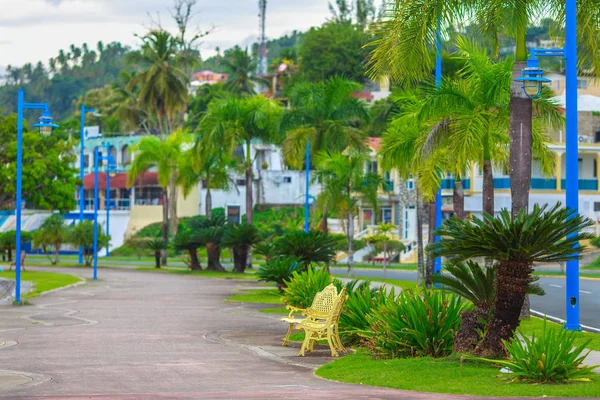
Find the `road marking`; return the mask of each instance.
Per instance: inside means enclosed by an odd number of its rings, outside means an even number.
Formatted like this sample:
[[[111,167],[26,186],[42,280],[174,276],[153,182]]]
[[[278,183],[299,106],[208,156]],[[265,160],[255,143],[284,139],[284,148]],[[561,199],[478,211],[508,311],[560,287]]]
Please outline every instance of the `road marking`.
[[[562,288],[562,286],[560,285],[552,284],[548,285],[554,287],[558,288]]]
[[[583,290],[579,290],[580,293],[589,294],[591,294],[591,292]]]

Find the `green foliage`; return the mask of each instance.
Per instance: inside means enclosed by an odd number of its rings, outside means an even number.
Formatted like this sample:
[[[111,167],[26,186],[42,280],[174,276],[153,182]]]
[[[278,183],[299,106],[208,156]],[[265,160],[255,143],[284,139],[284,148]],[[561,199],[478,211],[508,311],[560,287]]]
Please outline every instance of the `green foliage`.
[[[352,80],[360,82],[365,81],[364,57],[365,53],[362,49],[364,34],[358,27],[347,23],[327,23],[320,27],[311,29],[306,34],[299,49],[300,67],[300,74],[309,81],[322,81],[335,76],[344,76]]]
[[[574,344],[574,332],[569,332],[563,329],[548,328],[544,320],[544,326],[540,336],[538,338],[534,332],[531,337],[523,336],[504,343],[509,356],[509,360],[498,360],[475,358],[499,365],[512,370],[511,380],[539,383],[566,383],[576,381],[590,381],[589,374],[598,366],[586,366],[582,363],[590,352],[585,349],[591,340],[586,341],[578,346]]]
[[[376,355],[383,357],[445,357],[451,353],[454,345],[454,339],[460,323],[460,313],[466,309],[466,304],[458,296],[445,294],[440,291],[425,292],[421,294],[407,290],[401,292],[396,298],[393,292],[367,317],[371,325],[371,334],[370,343]]]
[[[268,84],[268,82],[262,78],[255,75],[256,69],[256,63],[252,58],[247,49],[242,50],[242,49],[236,46],[228,54],[222,61],[226,68],[231,71],[228,79],[225,85],[225,89],[231,93],[237,95],[255,95],[254,84],[257,83]]]
[[[226,230],[223,237],[222,244],[224,246],[230,247],[233,252],[234,266],[234,272],[243,273],[247,267],[248,253],[251,247],[255,244],[260,242],[261,238],[258,229],[252,225],[248,224],[240,224],[238,225],[229,225]]]
[[[64,223],[64,219],[62,215],[58,214],[53,214],[43,222],[39,229],[34,234],[33,239],[33,247],[41,247],[43,252],[46,254],[52,265],[56,265],[59,261],[59,252],[63,244],[69,240],[70,230]],[[49,253],[50,247],[55,255],[52,259],[49,254]]]
[[[69,243],[76,247],[82,247],[84,251],[85,266],[91,266],[94,255],[93,247],[94,249],[94,221],[84,220],[83,222],[79,223],[71,228],[68,240]],[[98,245],[98,250],[109,245],[110,240],[110,236],[107,236],[103,231],[99,225],[97,237]]]
[[[453,256],[461,260],[478,257],[489,257],[497,261],[542,262],[559,262],[572,260],[578,257],[575,246],[580,241],[588,239],[594,236],[585,232],[587,227],[593,225],[593,221],[578,214],[573,210],[564,208],[559,203],[552,207],[535,205],[532,212],[528,213],[522,210],[513,220],[509,211],[504,208],[495,218],[487,214],[482,218],[474,216],[465,220],[454,218],[448,220],[434,233],[441,238],[438,243],[428,245],[428,250],[444,256]]]
[[[600,247],[600,237],[595,237],[590,240],[590,244],[591,244],[596,247]]]
[[[340,333],[345,343],[352,344],[358,344],[368,336],[371,324],[367,316],[375,309],[379,308],[388,298],[385,291],[378,291],[370,288],[370,282],[365,281],[355,289],[348,292],[348,297],[343,312],[340,317],[339,324]]]
[[[298,260],[304,269],[319,263],[328,263],[334,260],[335,254],[336,239],[330,237],[318,231],[310,231],[307,233],[303,231],[292,231],[279,238],[275,243],[275,249],[276,253],[285,256],[293,257]]]
[[[253,254],[259,255],[264,257],[267,262],[274,257],[277,256],[275,244],[271,241],[264,241],[254,245],[253,250]]]
[[[294,272],[285,289],[284,290],[285,293],[284,298],[286,303],[295,307],[306,308],[310,306],[316,294],[334,281],[329,272],[323,268],[318,269],[312,267],[303,272]]]
[[[47,139],[42,138],[36,131],[29,132],[25,124],[23,136],[22,193],[30,208],[53,210],[64,212],[70,211],[76,208],[76,202],[73,194],[76,190],[78,180],[76,170],[70,165],[76,161],[73,152],[73,143],[53,136]],[[17,122],[16,113],[8,116],[0,115],[0,142],[4,145],[0,146],[0,209],[14,209],[16,173],[17,134]]]
[[[283,293],[288,281],[292,276],[292,274],[298,270],[300,266],[298,260],[293,257],[275,257],[266,262],[267,263],[259,268],[256,274],[260,281],[273,282],[277,284],[279,290]]]

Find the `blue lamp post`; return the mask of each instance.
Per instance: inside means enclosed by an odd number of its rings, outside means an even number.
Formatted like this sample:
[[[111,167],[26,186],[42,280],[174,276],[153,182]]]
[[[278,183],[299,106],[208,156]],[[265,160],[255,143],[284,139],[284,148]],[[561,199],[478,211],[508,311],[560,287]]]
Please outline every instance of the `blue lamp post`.
[[[309,231],[309,206],[310,208],[309,200],[310,196],[309,195],[309,187],[310,165],[310,144],[307,138],[306,147],[306,162],[305,160],[306,167],[306,171],[305,175],[306,180],[305,185],[305,222],[304,229],[307,234]]]
[[[553,56],[565,57],[566,63],[566,206],[573,210],[578,211],[578,113],[577,86],[577,73],[576,0],[566,0],[566,26],[565,49],[531,49],[530,58],[518,81],[523,82],[523,88],[528,97],[535,98],[541,96],[542,84],[551,81],[543,77],[543,72],[538,66],[536,57]],[[580,320],[579,289],[579,259],[567,262],[566,271],[566,319],[565,330],[581,330]]]
[[[98,244],[98,217],[99,195],[98,179],[99,173],[99,162],[106,160],[108,164],[106,169],[107,173],[107,193],[109,193],[109,177],[116,169],[114,158],[110,155],[104,156],[99,156],[98,146],[94,150],[94,238],[93,249],[94,253],[93,270],[93,279],[97,280],[97,266]],[[108,234],[108,220],[109,214],[107,209],[107,236]],[[109,255],[108,244],[107,245],[107,256]],[[107,206],[108,204],[109,196],[107,198]]]
[[[442,59],[440,27],[440,22],[438,17],[438,25],[436,31],[436,56],[435,81],[436,87],[440,88],[442,76]],[[439,229],[442,223],[442,202],[441,187],[436,194],[436,203],[435,224],[435,228]],[[441,257],[436,257],[434,261],[434,274],[440,274],[442,268]],[[439,239],[436,235],[435,239],[436,243]]]
[[[106,169],[106,205],[106,235],[109,236],[110,218],[111,199],[110,190],[110,179],[116,176],[118,170],[116,166],[114,157],[110,156],[110,145],[107,141],[105,144],[107,152],[107,157],[103,158],[109,162]],[[109,245],[106,248],[106,256],[108,257],[110,254]]]
[[[85,126],[85,113],[94,113],[97,111],[92,108],[86,108],[84,103],[82,104],[80,114],[81,112],[80,119],[80,177],[82,184],[79,188],[79,223],[83,222],[84,216],[85,201],[84,196],[84,189],[83,185],[84,179],[84,170],[85,166],[84,162]],[[80,246],[79,251],[79,265],[83,264],[83,248],[84,247]]]
[[[26,103],[24,100],[24,91],[19,89],[18,93],[17,116],[17,133],[16,188],[16,200],[15,204],[16,212],[16,255],[15,266],[16,274],[15,301],[20,304],[21,298],[21,225],[22,189],[22,169],[23,127],[24,109],[33,109],[42,110],[42,115],[34,126],[39,129],[39,134],[45,138],[49,138],[52,134],[54,129],[58,127],[51,116],[49,110],[47,103]]]

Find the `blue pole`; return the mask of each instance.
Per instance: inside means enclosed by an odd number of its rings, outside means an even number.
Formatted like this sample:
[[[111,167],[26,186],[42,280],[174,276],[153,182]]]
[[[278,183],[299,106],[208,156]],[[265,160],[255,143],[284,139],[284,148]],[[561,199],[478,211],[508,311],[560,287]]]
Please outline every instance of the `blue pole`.
[[[17,118],[17,138],[16,183],[16,201],[15,205],[16,211],[16,245],[15,264],[16,276],[15,299],[17,303],[21,303],[21,220],[22,187],[22,146],[23,124],[24,94],[24,90],[19,90],[18,93]]]
[[[98,186],[98,160],[99,156],[98,151],[98,146],[94,150],[94,229],[93,258],[94,256],[93,265],[93,279],[96,280],[97,278],[97,266],[98,244]]]
[[[576,0],[566,0],[566,35],[565,39],[566,77],[566,206],[573,210],[578,211],[578,123],[577,76]],[[580,322],[579,287],[579,260],[568,261],[566,268],[566,319],[565,330],[581,330]]]
[[[106,205],[105,203],[106,209],[106,235],[109,236],[109,229],[110,207],[110,178],[109,167],[111,163],[110,160],[110,146],[107,142],[106,146],[107,150],[107,154],[106,179]],[[109,247],[107,243],[106,252],[106,256],[109,257]]]
[[[436,60],[435,79],[436,87],[440,88],[442,76],[442,54],[441,45],[440,24],[440,20],[438,16],[438,25],[436,31]],[[441,189],[439,189],[436,194],[436,199],[435,228],[437,229],[441,226],[442,222],[442,200]],[[437,274],[441,273],[442,265],[441,261],[441,257],[437,257],[434,261],[434,273]],[[435,239],[436,243],[440,238],[436,235]]]
[[[306,184],[305,197],[305,225],[304,229],[307,234],[309,231],[309,187],[310,165],[310,144],[307,138],[306,147],[306,179],[305,186]]]
[[[81,105],[80,128],[80,175],[81,185],[79,188],[79,223],[83,222],[84,209],[85,205],[84,194],[84,188],[83,184],[84,180],[84,144],[85,136],[84,132],[85,118],[85,105],[83,104]],[[79,251],[79,264],[82,265],[84,260],[83,259],[83,246],[80,246]]]

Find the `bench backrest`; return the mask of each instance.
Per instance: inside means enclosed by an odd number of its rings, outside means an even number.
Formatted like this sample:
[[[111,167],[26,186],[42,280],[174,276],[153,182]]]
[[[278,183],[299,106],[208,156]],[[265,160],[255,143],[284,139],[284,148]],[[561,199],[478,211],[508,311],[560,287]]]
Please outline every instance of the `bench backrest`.
[[[337,297],[334,307],[330,315],[327,320],[327,323],[335,325],[339,322],[340,317],[347,298],[346,288],[344,287],[340,293]]]
[[[313,318],[324,319],[329,318],[336,305],[338,298],[337,288],[332,283],[324,289],[316,294],[313,300],[312,304],[306,311],[306,315]]]

